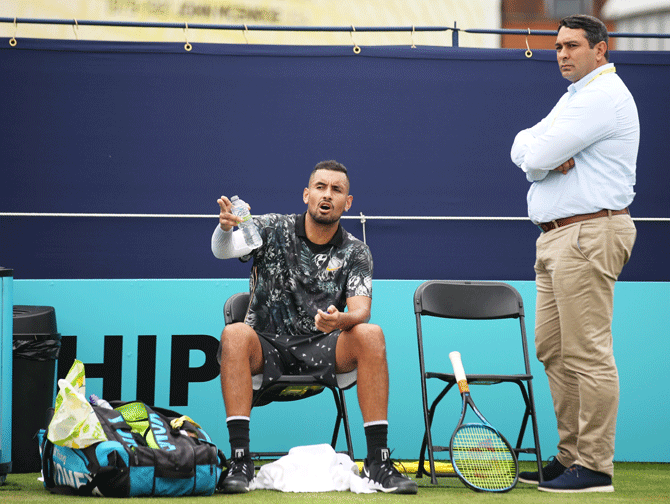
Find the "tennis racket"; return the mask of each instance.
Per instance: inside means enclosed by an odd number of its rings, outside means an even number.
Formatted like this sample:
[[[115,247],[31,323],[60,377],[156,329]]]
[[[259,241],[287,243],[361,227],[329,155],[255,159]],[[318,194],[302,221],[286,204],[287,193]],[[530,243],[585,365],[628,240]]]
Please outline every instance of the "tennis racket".
[[[518,480],[518,462],[514,451],[508,442],[485,418],[479,411],[470,395],[468,384],[459,352],[453,351],[449,355],[462,398],[462,411],[459,422],[450,440],[450,455],[452,465],[457,475],[465,485],[477,491],[498,492],[505,492],[513,489]],[[463,423],[468,405],[483,423]]]

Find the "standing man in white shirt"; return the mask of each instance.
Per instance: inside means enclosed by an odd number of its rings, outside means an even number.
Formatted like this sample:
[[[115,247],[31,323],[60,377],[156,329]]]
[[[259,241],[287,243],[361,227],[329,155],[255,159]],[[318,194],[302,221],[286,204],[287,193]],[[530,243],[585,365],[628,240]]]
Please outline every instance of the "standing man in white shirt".
[[[633,200],[639,137],[639,121],[634,99],[609,60],[607,29],[601,21],[591,16],[574,15],[560,21],[556,42],[557,59],[561,75],[573,83],[547,116],[534,126],[517,134],[511,152],[512,160],[524,171],[531,186],[527,197],[529,218],[543,230],[537,241],[535,270],[537,292],[535,338],[537,357],[544,365],[551,391],[559,435],[558,454],[542,471],[542,482],[537,472],[520,473],[520,481],[539,484],[539,490],[554,492],[611,492],[619,389],[618,373],[613,354],[612,331],[614,284],[630,256],[636,237],[636,230],[628,209]]]

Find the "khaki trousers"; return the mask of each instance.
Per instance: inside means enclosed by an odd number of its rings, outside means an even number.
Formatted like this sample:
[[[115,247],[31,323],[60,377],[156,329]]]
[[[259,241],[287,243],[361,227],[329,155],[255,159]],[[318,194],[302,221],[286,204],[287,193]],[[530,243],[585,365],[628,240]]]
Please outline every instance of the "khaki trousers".
[[[623,267],[629,259],[636,237],[636,227],[628,214],[582,221],[544,233],[537,240],[535,269],[537,290],[535,340],[537,357],[544,365],[552,395],[559,436],[557,460],[566,467],[577,464],[612,476],[617,412],[619,399],[619,377],[613,354],[612,331],[614,285]]]

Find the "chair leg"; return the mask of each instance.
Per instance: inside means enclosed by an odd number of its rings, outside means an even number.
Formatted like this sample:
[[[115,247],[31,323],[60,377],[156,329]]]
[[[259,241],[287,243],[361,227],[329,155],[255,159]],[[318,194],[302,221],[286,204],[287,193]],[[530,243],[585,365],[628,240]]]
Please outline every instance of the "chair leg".
[[[528,385],[528,392],[531,411],[531,421],[534,437],[535,446],[536,452],[536,458],[538,470],[539,482],[540,484],[543,483],[542,464],[541,452],[537,419],[534,403],[534,396],[533,391],[532,384],[529,380]]]
[[[426,429],[424,437],[424,440],[428,450],[429,464],[431,480],[431,484],[437,485],[437,480],[435,466],[432,438],[430,427],[431,419],[430,420],[426,418],[425,420],[426,424]],[[423,472],[424,470],[423,466],[424,464],[423,449],[422,451],[421,460],[419,466]]]
[[[432,441],[432,435],[431,433],[432,423],[434,416],[436,403],[433,403],[428,412],[427,425],[422,442],[420,453],[419,463],[417,471],[417,477],[421,477],[426,474],[431,476],[431,481],[435,478],[434,461],[434,453]],[[430,471],[426,473],[424,465],[426,448],[428,450]],[[436,484],[436,480],[432,483]]]
[[[430,469],[431,481],[432,484],[437,484],[432,446],[431,425],[432,421],[432,417],[429,411],[427,400],[427,394],[425,380],[425,376],[422,382],[422,394],[425,428],[425,432],[421,449],[419,461],[419,466],[417,472],[417,476],[420,476],[425,473],[424,464],[424,455],[426,447],[428,448],[428,453]]]
[[[434,456],[434,448],[432,440],[431,427],[435,412],[437,406],[455,384],[450,382],[435,399],[429,409],[427,406],[427,397],[424,395],[424,419],[426,428],[422,444],[417,472],[417,477],[422,477],[425,472],[424,466],[425,458],[424,454],[426,449],[428,450],[429,461],[431,481],[432,484],[438,484],[437,479]]]
[[[517,450],[521,448],[521,447],[527,426],[528,419],[530,415],[531,410],[531,406],[529,398],[525,387],[522,381],[516,381],[515,382],[519,387],[526,406],[519,433],[517,440],[516,447]]]
[[[341,423],[343,425],[347,447],[347,452],[350,458],[354,460],[353,444],[352,442],[348,415],[344,393],[343,389],[331,389],[337,410],[337,415],[331,443],[331,445],[335,451],[336,448]]]
[[[339,389],[340,400],[342,409],[343,423],[347,445],[348,452],[349,456],[352,460],[355,460],[350,428],[348,413],[346,405],[346,401],[343,389]]]
[[[337,411],[336,419],[331,441],[331,445],[335,451],[339,432],[340,424],[343,416],[342,407],[340,403],[340,398],[339,398],[335,389],[331,389],[334,399]]]
[[[424,474],[428,475],[431,472],[426,472],[424,467],[425,459],[425,454],[428,443],[428,434],[425,430],[424,434],[421,447],[420,454],[416,476],[417,478],[421,478]],[[429,422],[430,424],[430,419]]]
[[[530,418],[533,432],[534,444],[534,451],[538,468],[539,482],[543,482],[541,453],[536,413],[534,405],[534,399],[533,395],[532,382],[528,380],[527,384],[527,388],[520,382],[516,382],[519,386],[526,405],[526,409],[525,411],[516,445],[518,451],[521,447],[527,426],[528,420]]]

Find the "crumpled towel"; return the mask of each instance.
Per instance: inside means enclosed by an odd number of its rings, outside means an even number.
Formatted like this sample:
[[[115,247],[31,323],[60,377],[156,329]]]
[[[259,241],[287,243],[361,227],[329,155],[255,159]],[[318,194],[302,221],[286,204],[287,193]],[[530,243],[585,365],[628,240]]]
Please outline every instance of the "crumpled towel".
[[[277,490],[285,492],[314,492],[345,491],[349,490],[355,493],[374,493],[375,491],[369,488],[365,481],[358,475],[359,471],[357,466],[348,455],[336,453],[330,445],[326,444],[293,447],[287,454],[276,461],[262,466],[250,486],[251,489],[264,489]]]

